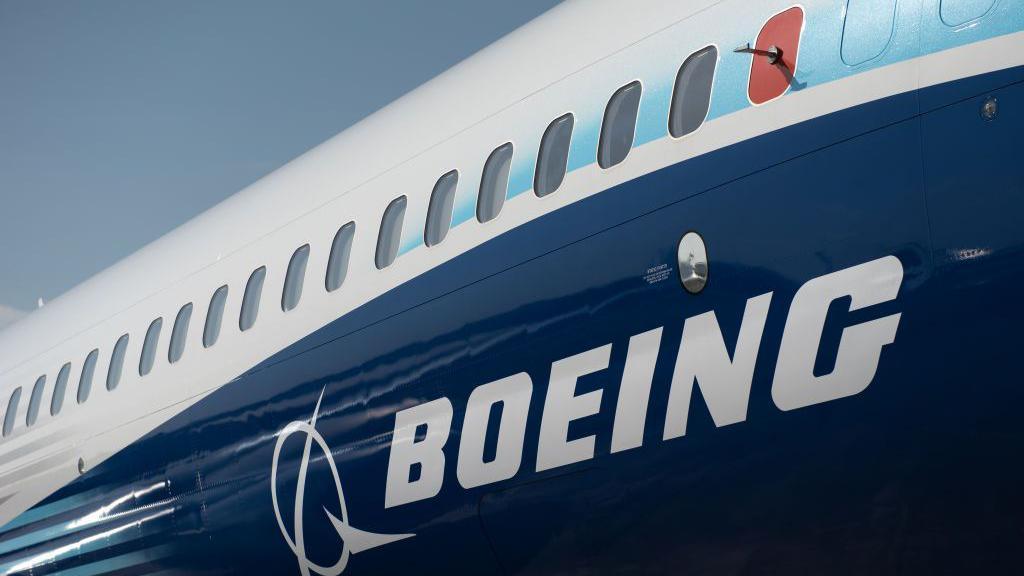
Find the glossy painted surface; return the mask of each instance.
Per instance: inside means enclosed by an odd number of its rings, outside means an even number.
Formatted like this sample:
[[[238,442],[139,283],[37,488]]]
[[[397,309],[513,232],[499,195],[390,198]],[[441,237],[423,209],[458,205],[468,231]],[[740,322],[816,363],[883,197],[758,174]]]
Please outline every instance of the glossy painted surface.
[[[1015,567],[1024,471],[1013,456],[1024,435],[1014,423],[1022,393],[1014,365],[1023,313],[1015,304],[1022,275],[1024,179],[1015,138],[1024,128],[1024,96],[1017,69],[922,94],[931,100],[972,90],[976,95],[917,117],[918,94],[894,97],[799,125],[645,176],[534,221],[400,287],[277,354],[81,478],[6,528],[0,549],[6,572],[33,557],[37,573],[97,574],[107,572],[298,573],[298,566],[274,519],[269,480],[276,436],[288,422],[308,420],[323,393],[316,428],[330,445],[345,493],[348,519],[360,529],[417,536],[351,557],[347,570],[354,574],[817,573],[959,573]],[[903,314],[896,341],[885,349],[876,377],[866,391],[853,397],[784,414],[771,401],[770,386],[786,311],[797,287],[813,277],[888,255],[898,256],[906,273],[897,300],[850,314],[841,302],[830,310],[815,372],[829,373],[843,327],[896,312]],[[746,299],[773,291],[745,422],[716,429],[699,394],[694,394],[686,437],[661,441],[667,387],[684,319],[714,309],[729,347],[735,340]],[[525,370],[534,383],[521,468],[513,479],[466,491],[455,477],[456,449],[468,393],[478,385]],[[384,510],[384,481],[395,411],[446,396],[456,409],[441,492],[436,497]],[[539,419],[551,362],[611,342],[611,366],[581,380],[576,393],[603,390],[600,414],[572,423],[570,437],[597,435],[593,460],[535,473]],[[643,447],[610,454],[613,412],[630,336],[664,326]],[[328,566],[338,559],[342,544],[323,510],[338,516],[339,500],[324,455],[314,447],[305,479],[304,535],[309,559]],[[703,294],[687,295],[675,276],[677,241],[687,230],[698,230],[707,244],[713,273]],[[277,478],[288,530],[303,447],[300,440],[286,442]],[[1000,99],[1000,115],[988,122],[977,111],[988,94]],[[674,272],[660,281],[645,274],[664,263]]]
[[[757,8],[701,11],[613,50],[627,21],[601,43],[598,66],[581,51],[569,75],[445,143],[371,182],[380,152],[387,130],[337,159],[366,158],[340,175],[312,161],[272,181],[287,196],[271,217],[240,201],[218,227],[275,232],[206,268],[211,278],[192,278],[132,311],[139,324],[104,326],[105,336],[77,344],[84,352],[131,332],[122,387],[96,391],[87,412],[69,403],[56,421],[43,410],[31,431],[19,425],[1,445],[6,486],[0,486],[0,508],[23,510],[61,485],[66,486],[0,529],[0,573],[402,574],[785,573],[1014,573],[1021,512],[1016,357],[1024,308],[1016,304],[1024,268],[1024,165],[1020,161],[1024,75],[1016,45],[1024,17],[1017,0],[876,2],[886,10],[842,11],[845,0],[804,5],[798,79],[776,86],[787,95],[760,109],[746,99],[751,56],[730,52],[791,3],[765,0]],[[775,394],[778,359],[798,289],[823,275],[895,257],[903,276],[894,300],[852,311],[853,298],[831,302],[813,375],[833,373],[847,328],[899,314],[899,326],[867,388],[846,398],[784,412]],[[668,434],[671,380],[685,321],[713,311],[729,354],[734,354],[749,300],[771,294],[744,419],[726,426],[714,416],[712,395],[693,394],[685,435]],[[487,484],[461,474],[471,392],[513,374],[527,384],[523,450],[517,467]],[[452,406],[438,488],[415,498],[397,499],[389,487],[398,415],[425,404]],[[583,352],[610,349],[608,366],[580,378],[574,394],[600,399],[595,412],[568,423],[568,439],[595,442],[580,462],[564,465],[539,448],[556,364]],[[199,350],[201,318],[172,369],[164,337],[144,380],[135,377],[146,326],[194,301],[200,314],[216,288],[229,284],[223,336],[214,349]],[[708,121],[681,139],[668,138],[669,90],[682,61],[710,44],[717,48]],[[658,346],[641,445],[624,449],[614,439],[635,336],[643,334]],[[596,164],[600,120],[613,90],[638,79],[643,89],[632,148],[623,163],[602,171]],[[542,200],[531,191],[540,136],[548,122],[570,110],[575,119],[563,185]],[[513,140],[504,212],[482,225],[473,218],[485,154]],[[678,279],[677,248],[688,230],[700,233],[710,257],[711,279],[699,296],[686,293]],[[430,186],[451,168],[460,170],[449,231],[423,243]],[[357,220],[350,275],[328,301],[327,249],[340,224]],[[380,215],[397,194],[408,194],[408,208],[382,272],[372,259]],[[310,246],[302,299],[278,302],[287,263],[299,246]],[[243,332],[236,321],[246,280],[254,269],[263,272],[259,321]],[[482,442],[484,458],[497,458],[500,434],[494,422],[518,408],[508,403],[493,411]],[[167,243],[163,259],[177,274],[207,256]],[[63,348],[44,369],[26,362],[23,387],[67,362]],[[431,131],[423,100],[402,126]],[[114,279],[138,289],[151,285],[122,270]],[[8,339],[0,363],[24,361]],[[300,220],[287,215],[307,201],[316,207]],[[324,203],[345,191],[347,212]],[[190,227],[190,243],[219,237]],[[651,4],[644,9],[677,15],[679,6]],[[347,177],[369,185],[348,196]],[[468,101],[452,124],[471,121]],[[428,476],[432,469],[411,467],[409,478]],[[613,6],[586,4],[591,15]],[[67,437],[76,445],[46,450]],[[438,433],[416,429],[417,442]],[[14,414],[25,423],[25,398]],[[62,480],[77,464],[83,475]]]

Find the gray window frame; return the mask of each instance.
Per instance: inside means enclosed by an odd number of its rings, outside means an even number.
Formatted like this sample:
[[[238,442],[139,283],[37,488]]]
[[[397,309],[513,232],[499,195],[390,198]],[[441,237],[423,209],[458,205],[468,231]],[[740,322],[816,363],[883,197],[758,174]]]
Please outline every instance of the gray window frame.
[[[344,283],[347,276],[351,253],[356,227],[355,221],[351,221],[340,227],[333,239],[326,272],[325,283],[326,292],[332,292],[340,288]]]
[[[51,416],[57,416],[61,411],[65,402],[68,384],[70,379],[71,363],[68,362],[63,365],[58,373],[51,398],[50,412]]]
[[[511,142],[507,142],[493,149],[485,162],[481,177],[480,187],[478,192],[476,214],[478,222],[485,223],[497,218],[500,214],[507,196],[512,162],[515,152],[515,145]]]
[[[310,252],[310,244],[305,244],[296,249],[289,261],[282,291],[281,304],[282,311],[287,312],[297,307],[301,300]]]
[[[168,348],[168,362],[171,364],[178,362],[183,356],[187,343],[188,332],[194,307],[192,301],[181,307],[176,315]]]
[[[143,342],[139,363],[138,373],[140,377],[145,377],[150,373],[154,367],[158,350],[163,321],[162,317],[158,317],[152,321],[147,329]]]
[[[375,265],[378,270],[382,270],[392,265],[397,258],[400,247],[405,215],[407,210],[408,201],[407,196],[403,195],[396,198],[389,203],[382,216],[377,241],[375,253]]]
[[[203,344],[204,348],[209,348],[216,344],[219,338],[222,326],[226,303],[229,293],[229,287],[225,284],[216,289],[211,298],[208,306],[207,315],[204,323],[203,340]]]
[[[635,80],[616,90],[610,98],[605,109],[600,133],[597,158],[599,166],[603,169],[607,169],[619,164],[625,160],[631,151],[635,140],[636,128],[643,95],[643,86],[640,80]]]
[[[575,125],[575,118],[573,113],[569,112],[553,120],[545,130],[541,140],[538,152],[534,180],[534,192],[536,196],[543,197],[555,192],[561,187],[568,170],[568,162],[571,154],[573,133]]]
[[[436,181],[431,194],[424,231],[424,244],[429,247],[437,245],[443,242],[451,228],[455,198],[457,193],[459,181],[459,170],[451,170],[440,177]]]
[[[112,349],[110,361],[106,377],[106,387],[108,391],[114,391],[118,386],[123,376],[124,366],[127,354],[127,349],[130,339],[127,333],[119,337]]]
[[[83,363],[76,395],[77,404],[83,404],[87,401],[90,394],[95,375],[95,369],[98,361],[99,349],[93,349],[87,356]]]
[[[678,139],[693,134],[705,123],[709,114],[714,93],[714,84],[717,73],[719,56],[718,47],[712,43],[689,55],[679,68],[674,82],[670,103],[668,126],[670,137]],[[699,78],[708,82],[697,85],[693,84],[694,75],[698,73],[708,73],[707,69],[691,68],[704,63],[703,55],[712,54],[710,74]],[[701,89],[698,95],[702,96],[697,102],[701,105],[695,108],[691,105],[694,95],[691,90]],[[706,88],[706,95],[702,89]]]
[[[239,329],[244,332],[252,328],[258,319],[261,297],[267,273],[267,266],[261,266],[252,272],[246,284],[239,316]]]
[[[19,405],[22,392],[22,387],[18,386],[11,394],[5,412],[5,417],[3,425],[2,436],[6,438],[11,434],[15,425],[17,417],[17,410]]]
[[[36,423],[38,416],[43,394],[47,379],[45,374],[38,377],[33,386],[29,401],[29,405],[26,414],[26,427],[31,427]]]

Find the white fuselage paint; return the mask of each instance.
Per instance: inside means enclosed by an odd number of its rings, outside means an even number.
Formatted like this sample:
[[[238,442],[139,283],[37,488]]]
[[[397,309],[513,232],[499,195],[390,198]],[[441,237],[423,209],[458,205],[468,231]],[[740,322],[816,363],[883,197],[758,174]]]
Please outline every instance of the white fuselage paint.
[[[518,471],[521,463],[523,446],[533,388],[532,380],[528,374],[522,372],[477,388],[470,394],[462,430],[457,473],[461,486],[470,488],[512,478]],[[497,424],[498,434],[494,458],[489,463],[484,460],[485,440],[493,407],[500,403],[502,410]]]
[[[772,385],[772,397],[779,410],[792,410],[862,393],[875,377],[883,347],[893,342],[901,316],[900,312],[844,328],[832,373],[815,377],[813,373],[828,309],[836,299],[851,297],[850,312],[895,300],[902,282],[904,268],[896,256],[888,256],[809,280],[798,290],[789,308]],[[685,436],[693,386],[698,385],[716,428],[745,421],[755,366],[773,294],[770,292],[748,299],[732,357],[713,310],[685,320],[672,378],[665,417],[664,441]],[[467,402],[458,451],[457,476],[463,488],[477,487],[512,478],[520,469],[533,384],[528,374],[522,372],[475,388]],[[603,389],[576,394],[578,379],[608,369],[613,344],[607,344],[553,362],[542,412],[535,470],[540,472],[592,459],[595,454],[595,435],[568,439],[570,423],[599,414]],[[397,412],[387,472],[385,508],[435,497],[443,487],[445,468],[444,448],[450,435],[454,409],[451,401],[445,397]],[[612,454],[643,445],[647,409],[663,328],[657,328],[631,337],[612,425]],[[483,462],[485,439],[489,427],[497,427],[497,451],[493,461]],[[502,401],[502,415],[493,426],[489,421],[493,405]]]
[[[0,333],[0,414],[16,388],[31,386],[41,374],[49,374],[43,398],[51,397],[59,368],[71,361],[70,392],[79,385],[82,358],[99,349],[92,394],[86,403],[68,401],[57,417],[44,410],[32,428],[26,425],[27,400],[19,404],[12,433],[0,441],[0,524],[5,524],[80,476],[80,468],[89,471],[277,353],[393,289],[527,223],[633,179],[750,139],[865,103],[980,74],[1024,65],[1024,33],[1017,29],[947,48],[923,45],[920,52],[831,78],[829,68],[801,67],[810,86],[767,104],[711,118],[695,133],[679,139],[665,137],[636,145],[624,163],[606,170],[594,164],[569,172],[558,192],[538,199],[531,191],[507,199],[499,217],[484,224],[470,220],[452,229],[443,244],[409,250],[390,269],[376,270],[373,259],[377,227],[385,207],[400,193],[409,195],[409,220],[421,224],[436,177],[455,168],[460,170],[459,196],[476,194],[486,154],[505,141],[515,143],[515,158],[535,158],[541,131],[554,118],[570,110],[600,109],[615,90],[634,79],[644,83],[644,103],[659,79],[673,78],[684,58],[710,44],[719,45],[724,67],[728,48],[750,40],[765,17],[793,4],[788,0],[654,0],[640,3],[588,0],[560,6],[57,299]],[[169,321],[187,301],[196,306],[183,357],[173,365],[164,360],[166,335],[153,370],[144,378],[136,371],[146,329],[157,316]],[[330,246],[339,225],[357,222],[345,287],[331,292],[322,289]],[[311,245],[306,290],[298,307],[287,312],[273,303],[283,289],[285,266],[296,247]],[[267,266],[266,302],[253,329],[242,332],[236,322],[247,277],[258,267]],[[616,418],[612,451],[636,448],[646,407],[625,398]],[[216,346],[206,349],[197,335],[206,318],[210,296],[223,285],[229,286],[223,330]],[[124,375],[116,391],[103,387],[114,341],[129,334]],[[644,363],[635,357],[627,385],[644,397]],[[1015,2],[997,3],[988,22],[1014,17]],[[715,98],[741,93],[741,85],[716,87]],[[985,28],[984,24],[949,31],[963,38]],[[840,17],[818,22],[839,32]],[[788,406],[781,383],[776,401]],[[834,59],[839,60],[838,46],[828,45]],[[834,0],[837,15],[846,3]],[[411,236],[423,232],[410,225]]]

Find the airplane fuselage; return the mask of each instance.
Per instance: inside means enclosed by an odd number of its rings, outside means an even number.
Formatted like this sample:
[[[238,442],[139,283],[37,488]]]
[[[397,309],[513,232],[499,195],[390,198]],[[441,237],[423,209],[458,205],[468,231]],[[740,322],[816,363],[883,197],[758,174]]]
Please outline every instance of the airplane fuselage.
[[[1018,409],[1024,398],[1016,365],[1024,310],[1018,303],[1024,279],[1024,5],[1020,0],[738,1],[569,2],[0,334],[0,572],[14,574],[602,574],[949,573],[1014,571],[1023,510]]]

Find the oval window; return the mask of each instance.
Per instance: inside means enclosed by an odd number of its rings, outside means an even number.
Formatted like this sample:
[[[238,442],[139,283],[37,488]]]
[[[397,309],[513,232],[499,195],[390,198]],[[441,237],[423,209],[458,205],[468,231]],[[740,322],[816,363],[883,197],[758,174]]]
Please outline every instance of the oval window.
[[[228,292],[228,285],[223,285],[217,289],[211,299],[209,306],[204,328],[203,341],[204,348],[208,348],[214,345],[218,340],[221,328]]]
[[[123,334],[117,341],[113,349],[107,375],[106,384],[107,389],[113,391],[119,384],[121,379],[129,338],[128,334]]]
[[[298,304],[301,298],[306,270],[310,251],[310,247],[307,243],[296,250],[291,258],[287,269],[281,305],[283,311],[289,311],[295,308]]]
[[[139,375],[144,376],[148,375],[154,366],[159,339],[162,326],[162,317],[154,320],[150,325],[146,333],[141,354],[139,366]]]
[[[53,394],[51,398],[50,415],[54,416],[58,415],[62,409],[66,394],[67,387],[70,375],[71,363],[65,363],[59,372],[55,384]]]
[[[174,363],[181,359],[185,349],[190,321],[193,309],[193,303],[188,303],[180,309],[176,317],[172,331],[170,344],[168,352],[168,359],[169,363]]]
[[[252,273],[247,283],[243,297],[243,301],[239,321],[239,326],[241,331],[246,331],[252,328],[257,320],[263,285],[266,275],[266,267],[260,267]]]
[[[112,391],[119,385],[122,374],[129,338],[128,334],[124,334],[117,341],[113,349],[107,375],[106,384],[107,389]]]
[[[491,153],[486,162],[483,170],[477,204],[477,220],[482,223],[490,221],[498,216],[506,199],[511,165],[514,149],[514,145],[510,142],[498,147]]]
[[[535,194],[540,198],[556,191],[561,185],[566,173],[572,133],[574,124],[574,116],[570,113],[557,118],[549,125],[542,138],[535,176],[534,188]]]
[[[402,196],[392,201],[386,209],[382,217],[375,256],[375,264],[378,269],[383,269],[391,265],[397,257],[400,243],[402,230],[407,203],[407,196]]]
[[[424,239],[426,246],[435,246],[444,240],[451,226],[455,195],[458,182],[458,171],[452,170],[441,177],[436,183],[432,192],[428,210]]]
[[[616,91],[612,96],[607,104],[600,136],[598,152],[598,163],[601,168],[609,168],[622,162],[628,155],[633,143],[643,85],[638,81],[634,81]]]
[[[338,230],[333,241],[326,274],[326,291],[331,292],[337,290],[344,283],[347,273],[355,230],[355,222],[349,222]]]
[[[92,385],[99,353],[98,349],[94,349],[89,354],[84,362],[80,377],[77,394],[77,403],[82,404],[88,399]]]
[[[672,137],[679,138],[696,131],[705,121],[709,111],[718,54],[716,46],[710,46],[693,54],[686,59],[678,71],[672,96],[669,120],[669,131]]]
[[[38,378],[34,385],[30,396],[28,409],[26,416],[26,426],[30,427],[34,425],[37,419],[41,401],[46,381],[45,375]]]
[[[5,418],[3,426],[2,435],[5,437],[9,436],[13,430],[16,418],[18,406],[19,405],[22,392],[22,388],[18,387],[11,394],[5,414]]]

